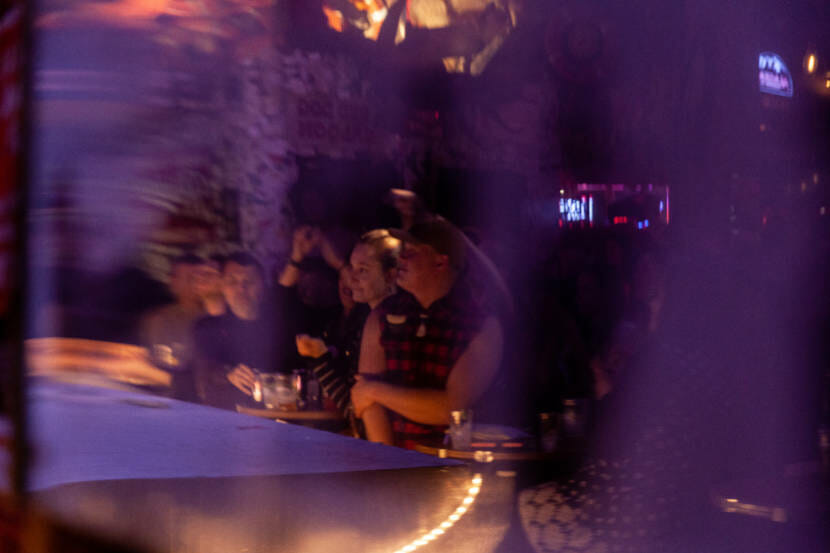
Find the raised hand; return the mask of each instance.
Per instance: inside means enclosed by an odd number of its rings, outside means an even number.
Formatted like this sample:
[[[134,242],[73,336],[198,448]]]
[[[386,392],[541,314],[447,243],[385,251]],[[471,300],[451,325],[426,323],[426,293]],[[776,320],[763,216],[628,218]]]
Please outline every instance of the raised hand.
[[[306,334],[300,334],[295,337],[298,353],[304,357],[318,358],[323,356],[328,350],[328,348],[324,341],[318,338],[312,337]]]
[[[292,245],[291,260],[295,262],[299,262],[309,255],[319,243],[320,239],[320,234],[318,230],[313,227],[303,225],[294,230]]]

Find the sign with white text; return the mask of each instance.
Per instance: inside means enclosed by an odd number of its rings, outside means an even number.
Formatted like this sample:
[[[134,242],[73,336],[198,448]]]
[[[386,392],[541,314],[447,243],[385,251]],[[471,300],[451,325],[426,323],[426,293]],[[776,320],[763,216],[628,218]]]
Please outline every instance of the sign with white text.
[[[789,97],[793,97],[793,80],[790,72],[781,57],[774,53],[770,52],[762,52],[759,56],[759,86],[762,93],[772,94],[778,96]]]

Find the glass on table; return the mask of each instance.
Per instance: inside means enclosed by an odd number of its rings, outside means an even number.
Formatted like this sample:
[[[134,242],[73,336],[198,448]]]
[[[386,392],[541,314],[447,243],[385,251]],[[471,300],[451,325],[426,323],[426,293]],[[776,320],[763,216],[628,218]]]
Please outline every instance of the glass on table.
[[[473,411],[469,409],[453,410],[450,414],[450,419],[449,434],[453,448],[457,450],[470,449],[472,440]]]
[[[151,349],[154,363],[161,368],[169,370],[178,367],[179,361],[175,354],[172,346],[165,344],[154,344]]]
[[[256,399],[256,386],[254,400],[262,401],[267,409],[276,409],[293,410],[297,408],[297,403],[298,395],[295,390],[290,376],[278,373],[260,373],[257,378],[257,384],[261,391],[261,400]]]
[[[179,342],[173,342],[169,344],[153,344],[150,349],[152,361],[158,367],[168,371],[179,371],[186,368],[186,350],[184,345]]]

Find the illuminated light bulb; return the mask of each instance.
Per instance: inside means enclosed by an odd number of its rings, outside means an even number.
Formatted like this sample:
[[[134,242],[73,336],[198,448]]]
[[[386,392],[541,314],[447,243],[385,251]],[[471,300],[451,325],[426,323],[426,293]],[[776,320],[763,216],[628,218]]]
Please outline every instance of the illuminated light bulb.
[[[815,55],[812,54],[808,56],[807,63],[807,71],[808,73],[812,73],[816,70],[817,60]]]
[[[460,515],[466,513],[467,509],[467,507],[463,506],[456,508],[456,513]]]
[[[445,532],[445,531],[439,528],[432,530],[432,532],[430,534],[434,536],[438,536],[444,534]]]
[[[440,526],[440,528],[447,529],[451,528],[453,525],[453,523],[449,521],[444,521]]]
[[[427,544],[429,542],[423,539],[420,539],[413,542],[413,545],[418,546],[422,546]]]
[[[825,83],[825,88],[830,88],[830,80],[826,80]]]
[[[474,498],[472,497],[468,497],[463,500],[463,504],[466,505],[467,505],[471,504],[474,500]]]
[[[480,489],[479,487],[475,486],[476,487],[471,487],[468,491],[469,494],[474,495],[479,493]]]
[[[422,537],[422,541],[423,540],[428,542],[433,540],[436,539],[437,535],[434,535],[431,533]]]
[[[448,517],[448,521],[449,520],[454,522],[460,519],[460,514],[456,513],[454,513]]]
[[[482,480],[481,476],[477,476],[473,478],[472,483],[472,484],[476,486],[480,486],[482,482]]]
[[[417,546],[413,545],[408,545],[401,549],[401,551],[403,551],[405,553],[409,553],[417,549]]]

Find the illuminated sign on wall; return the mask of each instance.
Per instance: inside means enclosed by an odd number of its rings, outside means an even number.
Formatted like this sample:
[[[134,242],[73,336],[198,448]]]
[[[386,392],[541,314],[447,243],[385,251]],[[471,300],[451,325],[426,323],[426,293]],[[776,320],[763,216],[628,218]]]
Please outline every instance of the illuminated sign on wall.
[[[593,197],[582,196],[578,198],[560,198],[559,203],[559,207],[560,219],[566,222],[579,222],[584,221],[593,222]]]
[[[793,97],[793,80],[790,72],[780,56],[771,52],[762,52],[759,56],[759,83],[760,91],[764,93],[787,97]]]

